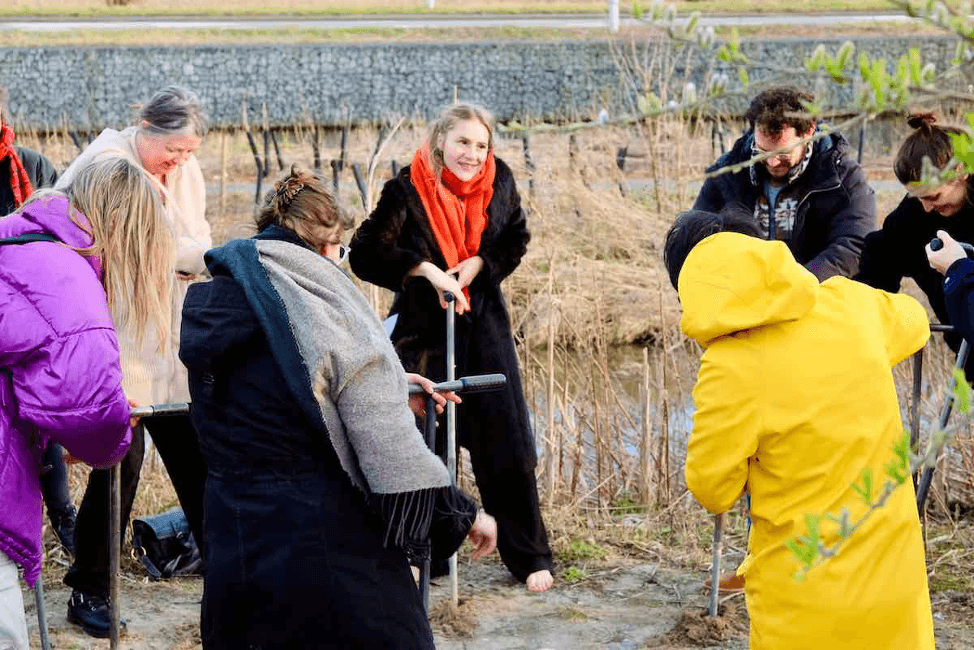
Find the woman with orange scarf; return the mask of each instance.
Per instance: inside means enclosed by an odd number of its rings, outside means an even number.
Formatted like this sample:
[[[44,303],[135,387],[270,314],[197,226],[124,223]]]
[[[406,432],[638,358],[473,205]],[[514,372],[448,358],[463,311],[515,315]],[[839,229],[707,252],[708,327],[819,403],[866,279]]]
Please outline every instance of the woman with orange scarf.
[[[503,391],[465,395],[456,416],[459,443],[468,449],[484,509],[498,520],[498,550],[509,571],[533,591],[544,591],[552,585],[552,557],[540,512],[534,469],[538,458],[521,385],[511,325],[499,284],[519,265],[530,237],[512,171],[493,151],[492,118],[480,107],[460,103],[445,110],[408,166],[385,184],[377,207],[357,231],[351,245],[350,266],[360,278],[397,292],[391,313],[397,315],[391,336],[405,368],[436,380],[445,379],[445,326],[443,293],[449,291],[457,297],[456,362],[458,375],[500,372],[508,377]]]

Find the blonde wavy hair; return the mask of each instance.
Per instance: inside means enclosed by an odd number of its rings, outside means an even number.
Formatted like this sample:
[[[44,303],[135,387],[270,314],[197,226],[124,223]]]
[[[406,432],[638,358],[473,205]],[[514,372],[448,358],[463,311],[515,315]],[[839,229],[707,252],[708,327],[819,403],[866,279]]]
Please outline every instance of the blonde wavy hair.
[[[93,237],[93,245],[78,252],[100,258],[108,303],[117,331],[134,334],[140,345],[144,338],[147,324],[152,319],[157,324],[160,349],[165,347],[170,336],[172,283],[174,262],[174,238],[160,197],[147,173],[128,159],[120,156],[100,156],[81,169],[65,191],[72,207],[71,220]]]
[[[439,177],[445,164],[443,154],[443,143],[448,132],[461,122],[472,120],[478,121],[488,130],[488,150],[493,150],[494,143],[493,136],[494,117],[486,108],[473,104],[456,104],[444,108],[439,117],[430,127],[427,138],[430,154],[430,169]]]

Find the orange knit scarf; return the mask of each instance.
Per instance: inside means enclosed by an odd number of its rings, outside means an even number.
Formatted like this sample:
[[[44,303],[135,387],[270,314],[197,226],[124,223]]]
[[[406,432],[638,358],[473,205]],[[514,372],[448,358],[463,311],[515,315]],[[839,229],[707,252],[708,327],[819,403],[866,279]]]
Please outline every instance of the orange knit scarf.
[[[487,207],[492,197],[496,166],[493,151],[489,152],[484,164],[475,176],[469,181],[462,181],[446,168],[442,169],[440,183],[429,165],[429,147],[428,142],[417,150],[410,168],[411,180],[420,197],[430,225],[448,269],[478,253],[482,234],[487,224]]]
[[[26,200],[34,191],[28,174],[13,145],[15,135],[12,129],[6,124],[0,124],[0,160],[10,157],[10,183],[14,199],[15,209],[21,207]]]

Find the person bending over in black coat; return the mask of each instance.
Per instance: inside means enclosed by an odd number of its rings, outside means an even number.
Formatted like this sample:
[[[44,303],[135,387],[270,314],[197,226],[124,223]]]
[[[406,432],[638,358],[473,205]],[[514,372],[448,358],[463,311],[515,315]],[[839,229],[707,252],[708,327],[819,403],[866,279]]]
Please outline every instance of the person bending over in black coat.
[[[180,354],[189,371],[193,416],[207,468],[204,513],[206,563],[201,622],[202,645],[208,650],[346,648],[433,649],[433,637],[409,565],[430,555],[448,557],[468,535],[475,544],[474,558],[490,552],[496,541],[496,523],[452,484],[444,464],[425,444],[407,404],[407,377],[383,328],[367,300],[337,264],[339,232],[350,225],[336,207],[324,178],[294,167],[267,196],[254,239],[232,241],[205,254],[212,281],[191,286],[184,302]]]
[[[493,151],[492,117],[480,107],[460,103],[445,110],[408,166],[385,184],[377,206],[352,239],[350,258],[352,269],[360,278],[397,292],[391,311],[398,316],[391,336],[405,368],[438,380],[445,378],[445,326],[443,294],[446,290],[457,296],[456,374],[505,373],[508,385],[501,391],[468,395],[457,413],[458,441],[467,448],[485,510],[498,519],[498,550],[509,571],[533,591],[546,591],[552,584],[552,556],[541,516],[534,470],[537,461],[535,444],[522,389],[511,326],[499,284],[518,267],[530,239],[512,171]]]

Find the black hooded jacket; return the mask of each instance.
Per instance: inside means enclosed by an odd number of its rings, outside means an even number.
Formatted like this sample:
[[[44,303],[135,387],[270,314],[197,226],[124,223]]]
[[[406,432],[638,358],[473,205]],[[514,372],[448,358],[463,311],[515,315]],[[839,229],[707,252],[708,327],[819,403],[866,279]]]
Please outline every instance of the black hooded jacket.
[[[856,161],[846,139],[837,132],[817,140],[807,169],[793,182],[799,203],[794,229],[789,245],[796,260],[810,270],[821,281],[835,275],[850,277],[856,273],[864,236],[875,229],[875,193],[869,185],[865,173]],[[753,182],[750,167],[706,179],[694,204],[694,209],[718,213],[727,206],[736,203],[752,212],[763,191],[760,182],[767,174],[762,164],[755,169],[759,184]],[[718,159],[708,172],[745,162],[752,157],[753,132],[749,132],[736,141],[732,149]]]
[[[906,195],[897,207],[884,220],[881,229],[869,234],[865,240],[858,274],[853,278],[883,291],[898,292],[905,277],[913,279],[926,296],[935,314],[941,323],[950,324],[949,312],[945,303],[944,276],[930,266],[925,253],[925,246],[935,237],[938,230],[944,230],[959,242],[974,243],[974,206],[969,199],[974,196],[974,180],[968,180],[968,198],[959,212],[949,217],[945,217],[935,212],[926,212],[918,198]],[[956,351],[960,344],[960,335],[948,334],[945,338],[950,347]],[[974,379],[974,354],[965,368],[969,379]]]

